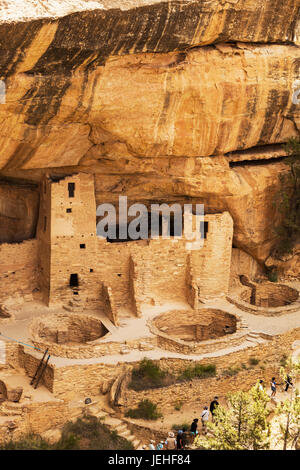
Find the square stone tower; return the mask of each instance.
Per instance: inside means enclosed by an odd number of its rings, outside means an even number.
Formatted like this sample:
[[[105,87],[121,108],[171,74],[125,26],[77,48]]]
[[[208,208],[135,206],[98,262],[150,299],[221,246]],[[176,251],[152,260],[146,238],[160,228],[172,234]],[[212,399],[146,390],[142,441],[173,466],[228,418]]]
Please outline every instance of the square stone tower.
[[[40,285],[44,301],[49,305],[56,303],[65,303],[76,298],[85,301],[97,298],[97,284],[94,279],[94,273],[96,258],[96,209],[94,179],[93,175],[82,173],[64,177],[46,177],[42,183],[40,215],[38,228],[39,250]]]

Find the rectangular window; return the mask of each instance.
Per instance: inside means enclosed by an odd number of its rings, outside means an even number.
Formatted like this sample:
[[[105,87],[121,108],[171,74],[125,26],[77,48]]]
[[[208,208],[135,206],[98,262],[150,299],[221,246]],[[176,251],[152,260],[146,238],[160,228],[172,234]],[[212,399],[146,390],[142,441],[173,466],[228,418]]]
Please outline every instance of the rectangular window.
[[[71,182],[73,183],[68,183],[68,187],[69,197],[71,198],[75,197],[75,183]]]
[[[85,249],[86,247],[86,245],[84,244],[80,244],[80,249]]]
[[[72,213],[72,209],[71,208],[67,208],[69,209],[66,209],[67,214],[68,213]]]

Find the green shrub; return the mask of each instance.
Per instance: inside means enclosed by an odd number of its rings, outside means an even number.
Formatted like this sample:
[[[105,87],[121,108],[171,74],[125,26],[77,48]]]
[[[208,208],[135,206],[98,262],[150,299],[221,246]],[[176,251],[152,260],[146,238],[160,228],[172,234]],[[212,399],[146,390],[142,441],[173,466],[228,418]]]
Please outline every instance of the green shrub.
[[[254,366],[258,364],[259,364],[260,361],[254,357],[250,357],[249,361],[250,365]]]
[[[286,367],[287,363],[288,356],[284,354],[281,358],[280,360],[280,364],[282,367]]]
[[[179,400],[177,400],[174,405],[174,409],[177,411],[178,411],[182,408],[183,402]]]
[[[26,435],[18,440],[14,441],[12,440],[0,446],[0,450],[51,450],[52,448],[51,444],[42,438],[40,435],[31,433]]]
[[[233,376],[238,374],[241,370],[240,368],[236,367],[237,368],[230,367],[230,368],[223,370],[222,375],[225,376]]]
[[[126,414],[125,416],[137,419],[154,420],[156,420],[162,416],[157,410],[157,405],[151,402],[151,401],[147,399],[139,402],[138,407],[134,409],[129,409]]]
[[[278,273],[275,271],[269,271],[268,274],[268,280],[271,282],[276,282],[274,283],[278,282]]]
[[[132,443],[120,436],[115,432],[110,431],[99,419],[93,416],[86,416],[78,419],[73,423],[69,422],[64,426],[60,440],[54,444],[51,444],[36,434],[30,434],[16,441],[12,441],[0,447],[0,450],[134,450]]]
[[[73,423],[71,422],[66,424],[63,429],[61,440],[56,445],[56,449],[61,450],[73,449],[90,450],[132,450],[133,448],[131,443],[122,437],[117,435],[116,431],[112,431],[102,422],[97,417],[88,415],[78,419]]]
[[[216,366],[213,364],[203,365],[197,364],[194,366],[192,366],[185,369],[181,371],[180,375],[178,377],[179,380],[191,380],[195,378],[203,378],[212,377],[216,375]]]
[[[144,358],[140,363],[138,367],[132,370],[131,379],[128,388],[132,389],[136,391],[158,388],[167,386],[175,382],[175,377],[163,370],[151,360]]]
[[[181,429],[181,431],[184,427],[188,432],[190,429],[191,424],[187,423],[182,423],[184,424],[173,424],[172,426],[172,430],[177,431]]]

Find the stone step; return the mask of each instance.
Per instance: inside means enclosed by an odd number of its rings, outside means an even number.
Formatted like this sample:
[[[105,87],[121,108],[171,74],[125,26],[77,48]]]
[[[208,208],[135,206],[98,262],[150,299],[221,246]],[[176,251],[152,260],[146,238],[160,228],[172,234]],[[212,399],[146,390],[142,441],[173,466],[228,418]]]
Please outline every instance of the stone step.
[[[92,406],[88,406],[86,409],[88,413],[94,415],[99,412],[99,407],[98,409],[97,405],[90,405]]]
[[[22,415],[22,410],[13,410],[5,409],[1,409],[0,411],[0,415],[1,414],[5,416],[18,416]]]
[[[118,435],[130,441],[133,440],[134,440],[135,436],[131,435],[131,431],[127,429],[126,431],[118,432]],[[116,432],[116,429],[115,430]]]
[[[266,340],[262,338],[258,338],[256,341],[260,344],[265,344],[267,341]]]
[[[138,439],[134,439],[136,440],[132,441],[133,447],[138,450],[139,446],[141,445],[141,441]]]
[[[258,333],[250,332],[249,331],[248,336],[250,336],[255,338],[259,338],[260,336]]]
[[[126,424],[125,423],[121,425],[116,427],[115,430],[119,433],[128,429]]]
[[[21,407],[23,406],[18,403],[6,401],[2,405],[8,409],[12,409],[13,410],[23,408]]]
[[[95,416],[99,419],[103,419],[105,420],[108,415],[109,414],[101,410],[100,410],[93,415]]]
[[[114,429],[118,426],[119,426],[124,423],[119,419],[117,418],[113,418],[109,416],[105,418],[105,424]]]

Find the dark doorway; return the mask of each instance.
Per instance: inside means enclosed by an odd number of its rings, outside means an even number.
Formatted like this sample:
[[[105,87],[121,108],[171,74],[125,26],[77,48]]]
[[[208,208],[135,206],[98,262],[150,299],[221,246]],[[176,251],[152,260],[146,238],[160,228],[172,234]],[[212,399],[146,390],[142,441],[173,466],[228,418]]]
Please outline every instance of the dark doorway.
[[[70,277],[70,283],[69,283],[71,288],[75,288],[79,287],[79,285],[78,274],[71,274]]]
[[[208,222],[206,221],[202,222],[201,223],[201,233],[203,233],[204,237],[202,238],[206,239],[207,238],[208,228]]]

